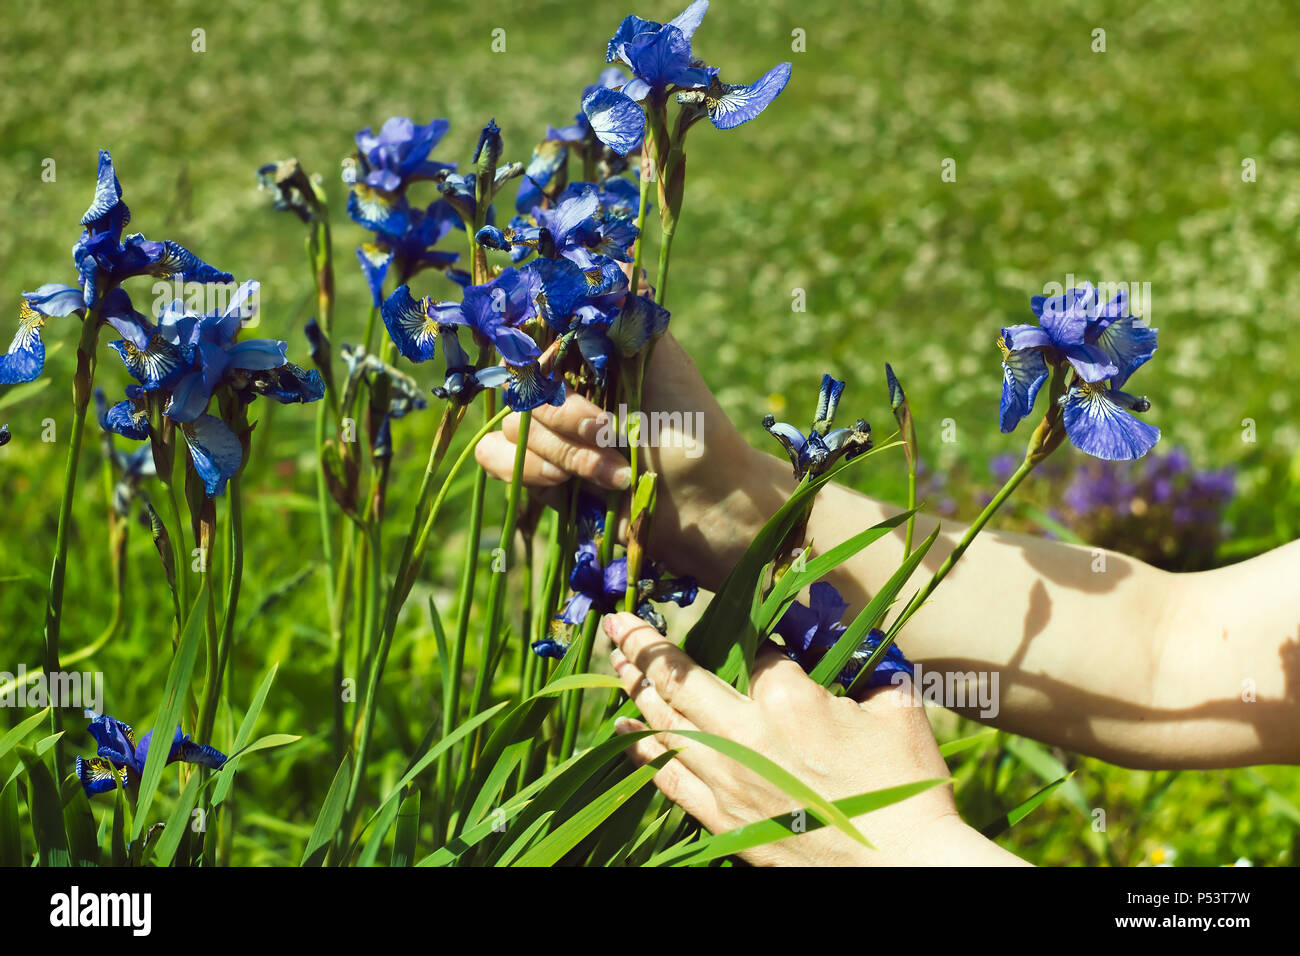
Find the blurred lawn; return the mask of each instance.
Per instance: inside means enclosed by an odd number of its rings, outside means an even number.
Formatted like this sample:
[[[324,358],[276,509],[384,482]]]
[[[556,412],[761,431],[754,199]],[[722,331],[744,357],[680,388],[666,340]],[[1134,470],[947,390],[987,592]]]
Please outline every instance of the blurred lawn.
[[[997,327],[1026,317],[1028,295],[1067,277],[1150,283],[1162,351],[1139,378],[1168,444],[1188,447],[1198,464],[1241,468],[1238,532],[1266,545],[1294,531],[1296,512],[1275,506],[1300,448],[1294,389],[1300,210],[1300,69],[1294,56],[1300,9],[1288,2],[1027,4],[1010,0],[897,4],[716,2],[695,44],[730,79],[751,80],[780,59],[795,61],[791,85],[761,120],[724,136],[702,128],[691,135],[687,208],[675,248],[671,298],[675,326],[731,414],[759,441],[764,411],[807,417],[823,370],[849,380],[845,411],[885,425],[882,361],[895,364],[919,417],[924,455],[939,469],[981,469],[989,456],[1021,446],[997,433]],[[137,230],[181,242],[220,267],[263,282],[261,334],[285,337],[301,359],[306,270],[297,220],[270,212],[252,177],[258,164],[292,155],[325,176],[336,217],[341,339],[360,330],[369,304],[350,249],[363,235],[345,219],[339,165],[356,129],[398,114],[453,123],[435,158],[465,160],[484,121],[497,118],[511,158],[524,159],[547,125],[569,122],[580,90],[602,66],[605,41],[628,8],[619,3],[230,3],[217,4],[6,4],[0,71],[0,265],[15,318],[18,291],[74,277],[68,253],[91,195],[97,147],[111,148]],[[272,661],[284,661],[262,728],[308,735],[293,753],[242,776],[238,857],[249,863],[284,861],[310,825],[328,782],[328,644],[315,576],[289,590],[316,552],[309,412],[262,407],[254,471],[246,482],[249,555],[244,627],[232,669],[240,701]],[[1073,758],[1083,806],[1108,809],[1105,838],[1087,836],[1092,820],[1057,796],[1004,840],[1037,863],[1138,862],[1169,846],[1180,863],[1290,862],[1300,810],[1300,771],[1274,768],[1228,773],[1140,774]],[[45,417],[66,429],[73,334],[55,320],[46,329],[51,387],[1,412],[16,437],[0,454],[4,549],[0,556],[1,670],[37,661],[63,445],[38,440]],[[109,712],[147,722],[165,671],[169,612],[147,535],[134,533],[128,632],[97,660],[109,680]],[[88,443],[69,576],[65,646],[82,646],[99,632],[110,608],[98,452]],[[436,684],[427,632],[413,631],[386,683],[412,682],[386,741],[392,773],[402,761],[404,724],[427,721]],[[967,810],[982,819],[989,793],[1025,798],[1039,785],[1013,756],[988,748],[961,771]],[[417,469],[432,420],[402,422],[398,468]],[[431,590],[443,598],[461,552],[453,540],[427,571]],[[901,475],[882,468],[869,473],[874,493],[901,496]],[[119,363],[106,353],[99,378],[112,396],[127,382]],[[642,0],[635,13],[667,20],[678,4]],[[793,29],[806,31],[807,53],[790,53]],[[441,279],[424,279],[421,293],[451,293]],[[956,182],[940,181],[943,159],[956,159]],[[505,28],[506,53],[491,52],[493,29]],[[1244,418],[1256,421],[1258,442],[1241,441]],[[191,52],[193,29],[205,30],[206,53]],[[1091,52],[1096,27],[1106,29],[1106,53]],[[1257,182],[1241,181],[1244,158],[1256,161]],[[807,313],[790,310],[796,289],[807,292]],[[942,420],[956,424],[956,442],[940,442]],[[44,159],[56,161],[56,182],[41,181]]]

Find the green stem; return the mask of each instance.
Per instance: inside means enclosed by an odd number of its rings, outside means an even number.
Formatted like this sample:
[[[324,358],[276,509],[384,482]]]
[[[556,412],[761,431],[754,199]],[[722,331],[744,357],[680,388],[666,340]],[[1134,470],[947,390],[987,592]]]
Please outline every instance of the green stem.
[[[496,633],[499,628],[504,606],[505,582],[508,576],[508,557],[515,533],[522,490],[522,479],[532,412],[521,412],[511,483],[508,490],[506,509],[489,585],[487,622],[480,643],[480,665],[477,670],[467,717],[474,717],[483,706],[491,664],[496,652]],[[475,734],[473,752],[476,758],[481,735]],[[497,556],[504,562],[499,571],[495,565]]]
[[[84,431],[86,412],[92,396],[100,322],[98,311],[91,308],[84,317],[77,349],[77,368],[73,387],[74,414],[68,452],[65,463],[64,482],[59,511],[54,558],[52,563],[44,633],[44,667],[47,674],[54,675],[60,670],[59,649],[67,558],[70,535],[72,506],[75,495],[79,460]],[[55,746],[56,779],[61,778],[63,765],[63,741],[60,737]],[[55,733],[61,732],[62,720],[60,708],[54,707],[52,711],[52,725]]]

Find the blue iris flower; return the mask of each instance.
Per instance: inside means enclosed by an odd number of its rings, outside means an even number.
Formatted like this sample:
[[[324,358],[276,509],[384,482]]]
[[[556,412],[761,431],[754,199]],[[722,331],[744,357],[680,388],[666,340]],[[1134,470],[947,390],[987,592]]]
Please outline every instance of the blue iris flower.
[[[405,281],[427,268],[444,270],[459,260],[459,254],[432,248],[454,229],[465,229],[452,204],[442,199],[433,202],[425,209],[412,208],[403,195],[393,199],[359,185],[349,196],[348,211],[353,220],[376,233],[375,240],[358,246],[357,256],[372,296],[372,305],[379,306],[382,300],[382,285],[393,264],[397,263],[397,273]]]
[[[829,582],[816,582],[810,587],[809,604],[793,603],[778,622],[774,631],[784,639],[786,654],[810,673],[824,655],[834,647],[847,628],[841,621],[848,605]],[[887,686],[893,682],[893,674],[901,672],[914,677],[914,668],[895,643],[889,647],[868,680],[868,688]],[[872,629],[835,679],[848,687],[885,636],[879,629]]]
[[[698,0],[666,25],[629,15],[622,22],[607,46],[607,62],[621,61],[632,69],[635,78],[624,88],[624,94],[636,102],[653,92],[660,93],[669,85],[696,87],[708,82],[704,69],[693,66],[691,39],[708,9],[707,0]]]
[[[100,150],[95,197],[82,219],[83,233],[73,247],[74,262],[82,280],[83,304],[88,308],[96,306],[101,296],[128,278],[145,274],[160,277],[176,276],[182,280],[204,283],[231,282],[233,277],[212,267],[178,244],[170,241],[150,241],[138,233],[122,238],[122,231],[130,219],[129,209],[121,199],[122,191],[108,150]]]
[[[840,458],[850,460],[872,448],[870,425],[860,418],[852,427],[830,429],[832,424],[845,383],[827,374],[823,376],[815,420],[807,435],[788,423],[777,422],[771,413],[763,418],[763,427],[782,444],[791,462],[796,480],[801,480],[807,475],[816,476],[825,472]]]
[[[131,726],[110,716],[87,712],[90,723],[87,729],[98,744],[97,756],[92,758],[76,757],[76,775],[88,796],[137,783],[144,770],[153,732],[144,735],[137,743]],[[177,726],[165,763],[181,762],[219,770],[226,762],[226,756],[212,747],[196,743]]]
[[[362,181],[369,187],[391,193],[401,191],[412,181],[435,178],[442,174],[456,169],[456,164],[431,161],[426,158],[450,128],[447,119],[436,119],[425,125],[418,125],[406,117],[391,117],[384,123],[378,135],[373,135],[369,126],[358,132],[355,138],[362,167]]]
[[[1087,284],[1055,297],[1033,296],[1030,307],[1041,323],[1003,327],[998,344],[1003,353],[1004,378],[1000,411],[1000,430],[1010,432],[1030,412],[1051,368],[1068,364],[1074,375],[1062,400],[1064,425],[1072,444],[1089,454],[1108,460],[1126,460],[1143,457],[1160,438],[1159,429],[1135,418],[1130,412],[1146,412],[1150,402],[1121,390],[1136,369],[1150,360],[1157,348],[1159,333],[1128,313],[1127,293],[1122,290],[1106,303],[1100,302],[1095,286]]]
[[[612,560],[608,566],[601,566],[596,540],[580,541],[569,583],[574,592],[558,619],[567,625],[581,624],[592,609],[600,613],[610,613],[617,609],[625,594],[627,586],[627,562],[625,556]],[[683,608],[692,604],[698,593],[698,585],[690,576],[677,578],[666,576],[654,562],[647,562],[638,585],[638,600],[637,615],[663,632],[665,627],[661,616],[651,603],[670,601]]]
[[[195,468],[209,496],[222,495],[227,481],[238,472],[243,460],[243,444],[224,421],[205,412],[217,388],[227,388],[246,402],[261,394],[282,403],[315,401],[324,397],[324,384],[318,371],[305,371],[286,360],[286,342],[273,340],[236,340],[243,322],[252,316],[259,283],[244,282],[223,309],[201,315],[189,311],[179,299],[162,307],[156,326],[129,308],[129,301],[110,320],[125,336],[111,344],[140,385],[128,386],[126,399],[106,411],[105,427],[125,437],[141,441],[149,435],[146,393],[159,392],[165,396],[164,413],[178,424]]]

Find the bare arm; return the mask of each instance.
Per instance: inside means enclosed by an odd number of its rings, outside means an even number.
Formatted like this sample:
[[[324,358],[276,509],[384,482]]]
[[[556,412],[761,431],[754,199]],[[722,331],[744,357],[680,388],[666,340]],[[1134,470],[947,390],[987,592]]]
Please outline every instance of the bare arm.
[[[976,708],[955,708],[1006,729],[1121,764],[1140,767],[1216,767],[1300,761],[1300,569],[1300,541],[1227,569],[1172,575],[1122,555],[1008,533],[985,531],[903,633],[899,643],[912,660],[935,672],[997,674],[996,716],[981,717]],[[682,348],[667,337],[658,346],[647,383],[647,408],[703,415],[703,448],[668,436],[647,455],[662,481],[652,545],[675,569],[694,574],[705,587],[717,588],[755,533],[794,487],[788,464],[750,447],[720,409]],[[576,439],[577,424],[595,409],[572,402],[563,409],[537,412],[529,448],[540,447],[530,472],[541,484],[542,457],[590,478],[589,464],[619,453],[613,449],[596,449]],[[899,509],[833,484],[820,494],[808,528],[815,552],[822,552]],[[903,547],[901,530],[847,562],[831,579],[853,608],[860,608],[898,566]],[[945,521],[944,532],[903,594],[909,594],[935,570],[965,528]],[[493,470],[510,470],[513,430],[508,419],[505,434],[480,447],[480,459]],[[937,521],[922,517],[917,535],[930,533]],[[566,473],[556,468],[547,480],[559,481]]]

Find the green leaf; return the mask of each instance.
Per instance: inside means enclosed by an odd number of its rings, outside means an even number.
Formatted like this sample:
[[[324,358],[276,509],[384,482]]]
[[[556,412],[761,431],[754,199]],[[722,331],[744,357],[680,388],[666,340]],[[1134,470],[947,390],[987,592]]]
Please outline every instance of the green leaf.
[[[27,862],[22,847],[17,794],[17,788],[5,788],[0,794],[0,867],[13,868],[26,866]]]
[[[392,789],[382,802],[380,807],[369,819],[362,829],[362,833],[379,818],[386,804],[404,790],[407,785],[444,752],[508,706],[508,702],[501,702],[493,707],[460,724],[454,731],[444,737],[415,763]]]
[[[1074,775],[1072,771],[1039,790],[1028,799],[980,829],[981,834],[989,839],[994,839],[1012,827],[1045,801],[1049,796],[1068,781]]]
[[[778,581],[763,603],[758,626],[769,631],[786,605],[804,588],[822,579],[846,561],[900,525],[917,512],[913,509],[902,512],[865,530],[807,562],[800,571],[793,567]]]
[[[517,866],[550,866],[556,863],[645,785],[649,784],[658,770],[676,755],[677,751],[668,751],[632,772],[560,825],[518,860]]]
[[[208,584],[205,580],[191,609],[169,669],[157,715],[152,726],[155,738],[162,740],[161,746],[150,746],[139,786],[132,832],[132,842],[137,841],[145,827],[149,811],[169,755],[171,738],[180,722],[204,628],[206,599]]]
[[[854,619],[832,648],[821,659],[810,674],[811,679],[825,687],[831,685],[861,645],[868,631],[881,620],[902,587],[911,576],[940,533],[937,527],[904,561],[863,610]],[[855,686],[861,674],[854,677]]]
[[[411,866],[415,856],[419,822],[421,799],[419,789],[414,789],[402,802],[398,817],[391,864],[394,868]]]
[[[390,799],[381,808],[380,817],[355,865],[359,867],[371,867],[375,865],[385,839],[396,819],[400,809],[399,802],[395,799]]]
[[[343,821],[346,801],[351,778],[352,766],[351,754],[347,753],[340,764],[307,843],[299,866],[321,866],[329,848]]]
[[[1043,745],[1036,741],[1010,734],[1004,734],[1004,746],[1045,782],[1053,783],[1066,778],[1061,794],[1072,807],[1085,816],[1090,816],[1092,809],[1077,780],[1069,779],[1072,775],[1065,766]]]
[[[4,758],[12,749],[45,719],[49,716],[50,708],[47,707],[25,719],[10,730],[0,739],[0,759]]]
[[[73,866],[84,867],[100,867],[101,857],[97,831],[92,811],[83,787],[78,783],[63,809],[64,824]]]
[[[266,698],[278,672],[278,662],[269,670],[256,691],[235,737],[231,756],[220,772],[212,800],[213,807],[219,806],[227,797],[233,784],[235,772],[232,764],[234,760],[247,745],[262,709]]]
[[[197,804],[199,796],[201,773],[197,771],[191,774],[163,828],[161,835],[153,845],[153,861],[156,866],[165,867],[170,865],[191,823],[191,815]]]
[[[998,731],[990,729],[943,744],[940,748],[940,754],[944,759],[986,742],[990,742],[996,739]]]
[[[42,758],[65,733],[61,731],[37,741],[34,749],[37,756]],[[26,765],[20,761],[7,779],[2,789],[7,789],[15,780],[26,772]]]
[[[512,828],[526,834],[533,822],[544,812],[554,812],[566,805],[586,782],[595,779],[600,770],[636,740],[652,735],[654,731],[637,731],[621,735],[602,729],[607,736],[586,750],[573,756],[538,781],[543,786],[537,796],[519,815],[519,820],[512,822]],[[527,842],[521,835],[489,859],[494,862],[507,863],[526,848]],[[507,820],[511,817],[509,803],[505,809]],[[467,833],[461,836],[461,840],[468,842],[471,836]],[[477,834],[478,839],[487,834]]]
[[[669,848],[647,862],[646,866],[681,865],[697,865],[733,855],[793,836],[798,832],[810,832],[826,825],[817,819],[800,818],[803,830],[796,830],[796,813],[787,813],[716,835],[706,835],[691,844]],[[945,778],[912,783],[870,792],[833,801],[834,806],[848,817],[857,817],[900,802],[922,792],[950,782]]]
[[[44,866],[66,867],[72,864],[64,823],[58,787],[49,770],[35,752],[23,746],[17,746],[16,751],[27,772],[28,780],[28,800],[31,823],[35,840],[39,865]]]

